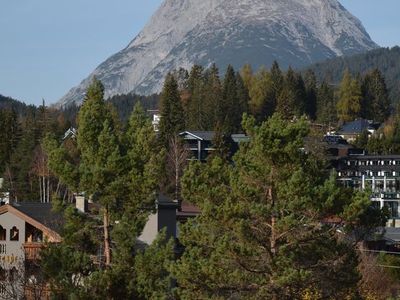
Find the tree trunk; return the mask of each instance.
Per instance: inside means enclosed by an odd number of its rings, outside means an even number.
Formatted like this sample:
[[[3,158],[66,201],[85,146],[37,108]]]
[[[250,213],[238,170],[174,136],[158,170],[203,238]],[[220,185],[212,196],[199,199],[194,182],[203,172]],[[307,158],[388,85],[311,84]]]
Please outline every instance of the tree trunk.
[[[179,165],[178,158],[176,158],[175,165],[175,200],[178,201],[179,195]]]
[[[42,186],[42,180],[40,176],[39,179],[39,189],[41,202],[43,202],[42,199],[43,199]]]
[[[105,263],[106,267],[110,266],[111,262],[111,253],[110,246],[109,227],[109,212],[108,207],[106,207],[104,208],[103,219],[104,239],[104,247]]]
[[[275,211],[275,205],[272,187],[271,186],[268,190],[268,197],[271,202],[271,233],[270,244],[271,252],[274,256],[277,252],[277,247],[276,242],[277,238],[276,227],[276,220],[277,222]]]
[[[271,239],[270,246],[271,248],[271,252],[274,256],[277,252],[276,239],[276,216],[274,215],[272,215],[271,220]]]

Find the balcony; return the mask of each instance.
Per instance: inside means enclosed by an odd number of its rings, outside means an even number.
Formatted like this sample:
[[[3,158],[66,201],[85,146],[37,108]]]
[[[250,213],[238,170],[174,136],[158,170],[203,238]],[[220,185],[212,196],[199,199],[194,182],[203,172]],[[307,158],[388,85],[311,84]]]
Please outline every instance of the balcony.
[[[27,260],[36,260],[40,259],[40,252],[43,247],[43,243],[42,243],[29,242],[24,244],[25,258]]]

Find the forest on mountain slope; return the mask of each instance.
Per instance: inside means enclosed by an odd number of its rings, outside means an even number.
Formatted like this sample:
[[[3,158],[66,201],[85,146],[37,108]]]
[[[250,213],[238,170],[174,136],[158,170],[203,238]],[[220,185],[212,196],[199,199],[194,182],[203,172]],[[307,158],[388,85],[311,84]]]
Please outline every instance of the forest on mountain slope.
[[[309,68],[314,71],[319,80],[325,80],[330,83],[335,85],[339,84],[345,70],[348,69],[356,77],[358,74],[363,75],[373,69],[379,69],[385,78],[389,93],[392,103],[397,103],[400,99],[400,47],[397,46],[392,48],[382,48],[351,56],[335,58],[311,65]]]

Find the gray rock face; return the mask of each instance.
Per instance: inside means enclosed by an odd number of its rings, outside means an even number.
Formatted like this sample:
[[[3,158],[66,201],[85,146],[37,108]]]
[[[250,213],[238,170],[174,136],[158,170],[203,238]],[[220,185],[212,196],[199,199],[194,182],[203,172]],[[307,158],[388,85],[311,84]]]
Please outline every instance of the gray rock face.
[[[170,71],[181,67],[190,69],[193,64],[200,64],[206,67],[215,62],[222,70],[230,63],[237,69],[249,62],[256,69],[263,65],[269,67],[275,59],[284,68],[289,66],[300,67],[335,56],[349,55],[370,50],[377,47],[371,39],[359,20],[352,15],[336,0],[165,0],[146,26],[126,48],[112,56],[96,68],[93,73],[78,86],[72,89],[59,101],[58,105],[67,105],[74,102],[80,104],[91,78],[95,76],[104,83],[107,97],[133,92],[146,95],[160,91],[166,74]]]

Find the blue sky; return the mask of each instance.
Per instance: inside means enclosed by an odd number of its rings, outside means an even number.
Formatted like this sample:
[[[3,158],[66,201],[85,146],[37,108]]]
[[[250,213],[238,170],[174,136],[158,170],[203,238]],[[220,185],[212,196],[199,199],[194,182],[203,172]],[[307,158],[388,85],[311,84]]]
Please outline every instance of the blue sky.
[[[40,104],[43,98],[49,103],[54,103],[64,95],[69,89],[77,84],[91,72],[96,66],[107,58],[127,45],[141,29],[160,4],[162,0],[70,0],[66,1],[44,0],[0,0],[0,93],[29,103]],[[398,32],[400,25],[398,14],[400,10],[400,0],[340,0],[342,4],[361,20],[374,40],[381,46],[389,46],[400,45],[400,36]]]

